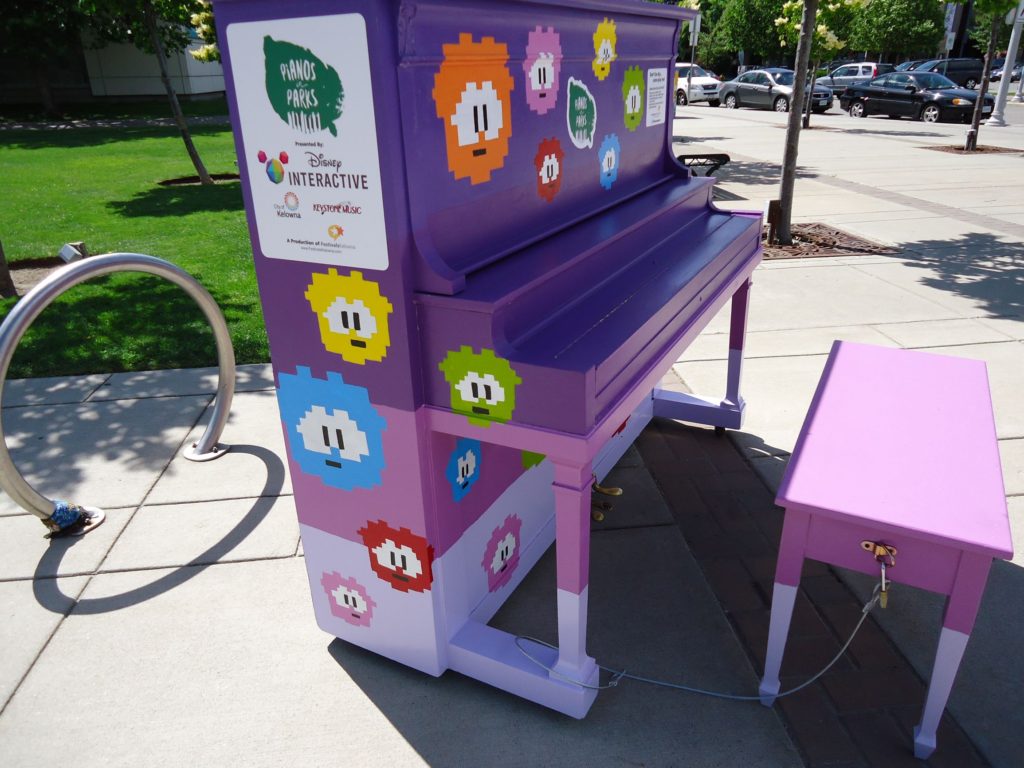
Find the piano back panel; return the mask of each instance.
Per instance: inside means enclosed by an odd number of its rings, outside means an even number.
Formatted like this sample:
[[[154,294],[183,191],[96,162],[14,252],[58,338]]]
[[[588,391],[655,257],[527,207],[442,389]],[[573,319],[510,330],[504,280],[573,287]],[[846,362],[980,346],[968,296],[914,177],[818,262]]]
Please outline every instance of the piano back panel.
[[[403,26],[399,33],[401,116],[413,237],[420,260],[416,288],[426,292],[457,294],[470,273],[637,193],[678,171],[669,160],[671,84],[679,24],[676,19],[650,18],[652,6],[630,2],[524,2],[516,0],[489,2],[410,0],[402,5]],[[606,65],[595,59],[595,39],[614,56]],[[554,86],[534,88],[531,82],[552,79]],[[579,135],[571,135],[569,123],[581,126]],[[648,87],[662,73],[661,88]],[[602,174],[602,159],[610,162],[611,168]]]

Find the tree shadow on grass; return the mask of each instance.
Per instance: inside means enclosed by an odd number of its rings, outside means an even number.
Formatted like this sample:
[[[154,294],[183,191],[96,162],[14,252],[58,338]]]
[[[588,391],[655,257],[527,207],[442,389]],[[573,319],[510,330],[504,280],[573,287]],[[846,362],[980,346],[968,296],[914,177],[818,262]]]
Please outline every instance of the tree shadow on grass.
[[[106,202],[106,207],[114,213],[126,217],[151,217],[182,216],[201,211],[206,212],[239,211],[243,208],[240,183],[236,182],[219,182],[213,185],[191,185],[155,186],[138,193],[128,200]]]
[[[180,135],[176,127],[103,128],[90,128],[70,127],[65,129],[43,130],[13,130],[0,132],[0,144],[11,149],[79,148],[161,137],[176,137]],[[230,132],[230,126],[220,125],[190,125],[190,132],[193,138]]]

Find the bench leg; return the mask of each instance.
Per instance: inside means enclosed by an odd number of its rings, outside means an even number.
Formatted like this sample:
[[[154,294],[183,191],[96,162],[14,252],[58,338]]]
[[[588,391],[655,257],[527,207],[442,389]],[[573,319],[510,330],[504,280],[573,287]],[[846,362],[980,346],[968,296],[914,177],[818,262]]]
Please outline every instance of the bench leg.
[[[937,747],[936,732],[955,680],[981,601],[992,559],[983,555],[964,552],[962,556],[952,590],[948,598],[934,664],[921,720],[914,730],[914,755],[920,759],[927,759]]]
[[[574,466],[555,462],[555,480],[553,485],[555,498],[558,635],[558,659],[554,667],[555,679],[559,676],[590,685],[597,685],[598,671],[595,660],[586,654],[587,607],[589,575],[591,465],[588,461],[584,466]]]

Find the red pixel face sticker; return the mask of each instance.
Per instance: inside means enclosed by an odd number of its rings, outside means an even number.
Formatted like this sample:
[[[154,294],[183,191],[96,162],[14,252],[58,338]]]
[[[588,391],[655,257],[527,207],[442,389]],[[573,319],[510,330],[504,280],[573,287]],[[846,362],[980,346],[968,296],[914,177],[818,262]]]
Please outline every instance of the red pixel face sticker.
[[[371,567],[377,576],[397,590],[404,592],[423,592],[429,590],[432,582],[432,569],[433,549],[424,538],[415,534],[407,528],[393,529],[385,521],[379,520],[367,524],[358,531],[368,549]]]
[[[444,123],[448,167],[456,179],[469,178],[472,185],[489,181],[493,172],[503,167],[508,152],[511,133],[511,93],[514,83],[507,66],[508,50],[506,45],[497,43],[490,37],[483,37],[479,43],[474,42],[471,34],[460,34],[458,43],[443,45],[444,59],[434,79],[433,97],[437,115]]]
[[[564,153],[557,138],[542,139],[534,159],[534,163],[537,173],[537,193],[548,202],[552,201],[559,192],[562,180]]]

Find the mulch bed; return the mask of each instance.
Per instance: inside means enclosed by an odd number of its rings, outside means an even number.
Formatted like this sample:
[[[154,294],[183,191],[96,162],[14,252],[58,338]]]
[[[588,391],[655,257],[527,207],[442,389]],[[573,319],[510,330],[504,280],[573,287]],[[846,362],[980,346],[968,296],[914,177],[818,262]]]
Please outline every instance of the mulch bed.
[[[942,152],[962,155],[985,154],[1011,154],[1024,155],[1024,153],[1019,149],[985,145],[978,146],[973,152],[966,152],[961,145],[947,145],[945,146],[926,146],[921,148]]]
[[[57,256],[22,260],[9,265],[10,274],[18,296],[23,296],[37,284],[55,270],[66,263]]]
[[[764,257],[767,260],[868,255],[892,255],[900,252],[899,248],[882,244],[867,240],[827,225],[816,223],[799,223],[792,225],[793,245],[787,246],[767,243],[768,229],[766,225],[763,233]]]

